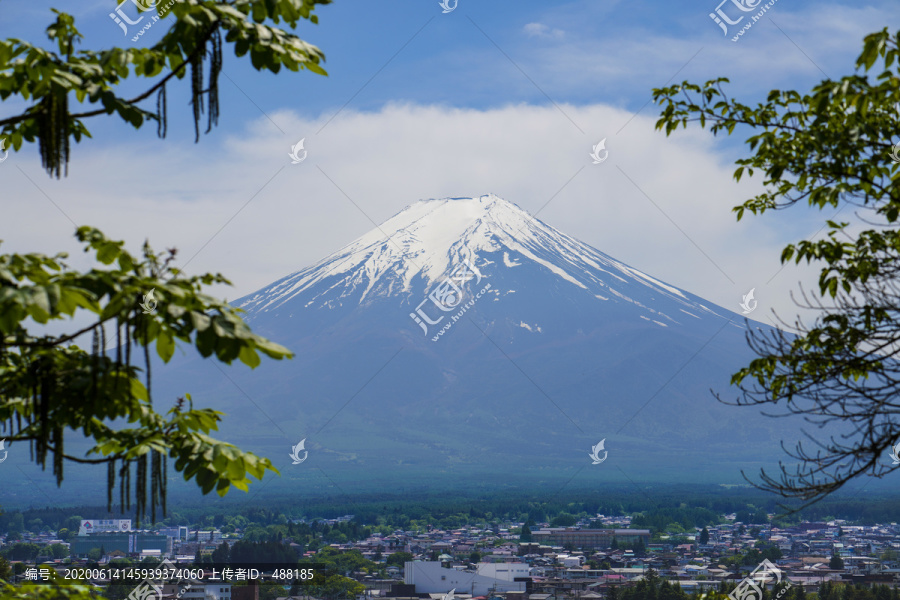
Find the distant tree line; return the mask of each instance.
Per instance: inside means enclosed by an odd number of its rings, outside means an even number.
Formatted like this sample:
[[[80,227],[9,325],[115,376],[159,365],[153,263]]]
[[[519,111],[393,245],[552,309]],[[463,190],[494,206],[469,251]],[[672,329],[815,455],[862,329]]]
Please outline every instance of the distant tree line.
[[[226,533],[241,529],[245,538],[257,541],[288,539],[304,544],[307,550],[316,550],[320,544],[341,543],[364,538],[376,531],[386,535],[397,529],[456,528],[466,526],[496,528],[503,521],[527,522],[532,532],[538,523],[555,523],[560,526],[601,514],[612,516],[633,515],[633,527],[648,528],[655,532],[685,533],[717,524],[723,514],[737,513],[737,520],[750,524],[764,524],[767,520],[766,513],[780,513],[775,500],[769,495],[757,494],[741,488],[736,491],[694,486],[686,489],[674,486],[634,498],[633,490],[611,491],[598,501],[595,493],[583,496],[577,491],[566,499],[447,497],[439,499],[410,496],[358,501],[344,506],[314,500],[303,506],[308,523],[293,523],[298,517],[295,506],[273,503],[267,507],[237,508],[216,505],[217,513],[211,514],[209,506],[178,506],[170,509],[167,516],[149,527],[182,525],[204,529],[218,528]],[[835,495],[787,519],[776,517],[771,523],[783,527],[805,520],[845,519],[862,524],[900,521],[900,505],[888,497],[845,498]],[[83,518],[116,518],[122,515],[107,512],[105,507],[80,506],[73,508],[49,508],[7,511],[0,513],[0,533],[10,534],[12,542],[20,538],[23,532],[60,531],[67,535],[75,535]],[[330,525],[312,519],[333,518],[347,513],[356,515],[352,521]],[[590,526],[603,527],[602,523],[596,522]]]
[[[204,555],[198,550],[195,560],[196,564],[254,563],[277,563],[289,565],[295,565],[300,557],[286,544],[276,541],[269,541],[255,542],[243,540],[239,540],[231,546],[226,542],[222,542],[211,554]]]
[[[0,549],[0,555],[9,561],[33,561],[39,557],[44,558],[53,559],[66,558],[69,554],[69,549],[64,544],[58,543],[43,546],[32,543],[17,542],[6,546]]]
[[[807,594],[802,586],[798,585],[788,587],[787,583],[782,582],[769,589],[762,588],[762,595],[754,600],[773,600],[777,597],[781,600],[900,600],[900,589],[881,584],[869,586],[827,582],[821,585],[817,593]],[[634,585],[611,586],[607,592],[606,600],[701,600],[729,600],[728,594],[734,590],[737,584],[729,582],[723,582],[715,589],[687,594],[677,583],[672,584],[659,577],[655,571],[650,570],[641,581]]]
[[[632,517],[632,527],[651,529],[651,531],[666,531],[672,523],[679,525],[682,531],[718,524],[721,519],[721,513],[717,513],[709,508],[678,506],[680,507],[657,508],[648,510]]]
[[[854,585],[842,584],[836,584],[831,582],[827,582],[820,586],[818,593],[818,600],[900,600],[900,592],[897,588],[893,588],[886,585],[878,584],[870,587],[858,584]]]
[[[654,570],[649,570],[643,579],[633,586],[611,586],[608,591],[606,600],[690,600],[690,596],[677,584],[671,584],[667,581],[660,578]]]

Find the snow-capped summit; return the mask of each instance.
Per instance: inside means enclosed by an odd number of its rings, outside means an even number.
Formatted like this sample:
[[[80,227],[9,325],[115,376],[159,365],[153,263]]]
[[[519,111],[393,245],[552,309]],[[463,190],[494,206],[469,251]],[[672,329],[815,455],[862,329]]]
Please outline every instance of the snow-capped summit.
[[[691,316],[712,311],[680,290],[626,265],[538,220],[516,205],[492,194],[478,197],[421,200],[410,205],[377,227],[318,263],[282,279],[237,303],[251,314],[272,311],[302,297],[304,307],[312,308],[362,304],[379,298],[419,296],[469,256],[486,275],[496,275],[499,270],[528,266],[520,271],[549,274],[559,285],[575,287],[570,291],[576,294],[589,293],[595,300],[628,303],[641,309],[644,316],[662,326],[680,321],[683,312]],[[658,298],[674,303],[675,309],[665,312],[649,307],[646,301]]]

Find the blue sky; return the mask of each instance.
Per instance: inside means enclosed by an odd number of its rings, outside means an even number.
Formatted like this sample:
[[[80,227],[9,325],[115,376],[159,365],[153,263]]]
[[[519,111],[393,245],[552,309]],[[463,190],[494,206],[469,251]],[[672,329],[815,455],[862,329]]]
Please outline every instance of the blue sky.
[[[238,131],[246,119],[287,107],[305,116],[333,115],[345,102],[352,109],[371,111],[395,101],[485,109],[513,103],[544,104],[548,102],[580,104],[604,103],[637,112],[650,97],[650,90],[672,79],[703,80],[718,76],[730,76],[734,93],[762,95],[771,88],[789,86],[805,90],[826,75],[838,76],[852,68],[862,34],[896,22],[900,10],[891,2],[837,3],[779,0],[762,21],[736,43],[730,41],[708,16],[717,3],[697,0],[677,6],[666,2],[587,1],[554,3],[531,1],[461,0],[453,12],[443,15],[437,1],[401,2],[338,2],[318,8],[319,25],[301,21],[295,33],[326,51],[328,78],[307,73],[280,75],[256,72],[248,62],[228,55],[225,70],[237,86],[223,82],[223,98],[230,116],[221,123],[221,133]],[[107,16],[116,3],[112,0],[90,0],[68,8],[88,41],[83,46],[145,45],[159,38],[165,29],[162,23],[135,45]],[[0,35],[42,41],[54,2],[2,0]]]
[[[760,189],[759,180],[735,184],[730,178],[745,135],[717,139],[696,128],[668,139],[652,127],[659,109],[648,103],[652,88],[687,79],[698,82],[718,76],[731,78],[730,94],[747,102],[762,99],[771,88],[808,89],[825,77],[850,73],[865,33],[900,23],[900,4],[884,1],[844,3],[780,0],[735,43],[709,17],[717,1],[666,2],[460,0],[455,11],[443,15],[437,0],[410,2],[337,2],[318,9],[320,25],[302,22],[296,33],[325,51],[328,78],[306,72],[258,73],[226,48],[219,127],[194,145],[186,81],[169,90],[169,139],[156,140],[154,126],[138,132],[110,117],[87,122],[95,138],[74,147],[69,179],[51,181],[43,173],[34,147],[15,154],[0,166],[0,178],[15,218],[0,225],[4,251],[78,251],[71,238],[74,223],[96,225],[135,248],[147,237],[158,247],[178,246],[191,262],[187,270],[222,271],[236,283],[227,297],[236,298],[322,258],[420,198],[496,193],[539,215],[542,220],[654,276],[735,310],[742,294],[755,287],[761,308],[791,312],[790,292],[799,280],[813,281],[810,271],[789,269],[774,279],[782,245],[818,231],[824,216],[802,209],[736,224],[729,209]],[[0,36],[42,40],[55,2],[0,0]],[[69,7],[90,48],[133,44],[107,16],[117,5],[112,0],[88,0]],[[607,137],[611,160],[596,167],[587,157],[592,145]],[[302,137],[311,160],[291,166],[286,151]],[[13,101],[0,103],[0,115],[17,114],[23,105]],[[139,43],[151,43],[167,26],[163,19]],[[147,82],[131,79],[126,87],[140,91]]]

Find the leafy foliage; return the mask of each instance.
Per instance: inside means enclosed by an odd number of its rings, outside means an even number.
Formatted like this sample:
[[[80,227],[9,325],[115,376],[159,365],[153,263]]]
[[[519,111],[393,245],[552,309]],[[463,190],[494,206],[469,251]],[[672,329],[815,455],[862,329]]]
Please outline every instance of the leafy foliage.
[[[273,563],[295,563],[299,557],[287,546],[277,541],[253,542],[239,540],[231,547],[227,559],[235,563],[248,562]]]
[[[815,451],[800,443],[787,452],[796,466],[780,465],[780,477],[761,472],[760,488],[812,504],[861,475],[880,477],[894,470],[881,457],[900,437],[900,366],[896,354],[900,348],[900,230],[896,226],[900,208],[900,165],[892,159],[893,136],[900,130],[900,80],[897,61],[900,56],[900,32],[892,35],[885,29],[867,36],[857,62],[857,73],[834,80],[824,80],[809,93],[775,90],[754,107],[726,97],[723,77],[698,85],[687,82],[653,91],[656,101],[664,107],[656,126],[669,134],[695,120],[712,132],[732,134],[739,125],[755,131],[746,141],[753,154],[736,162],[735,181],[758,170],[764,174],[765,191],[734,208],[738,219],[749,213],[756,215],[805,202],[816,210],[855,208],[863,224],[857,227],[831,219],[824,220],[827,234],[816,240],[804,240],[784,247],[782,262],[821,263],[817,294],[802,291],[800,305],[817,310],[819,316],[811,326],[796,322],[797,336],[778,331],[769,334],[751,333],[747,339],[759,357],[735,374],[731,381],[742,390],[738,405],[779,405],[784,409],[776,415],[800,415],[820,429],[835,424],[841,432],[823,439],[807,434]]]
[[[0,429],[9,442],[28,441],[40,465],[44,466],[50,456],[58,484],[62,482],[64,461],[108,464],[109,483],[108,503],[111,508],[117,463],[122,507],[130,506],[130,465],[136,465],[135,492],[137,519],[144,515],[147,504],[146,483],[149,474],[153,520],[158,501],[164,508],[166,459],[175,459],[175,469],[208,493],[214,489],[222,496],[233,486],[246,491],[251,476],[261,480],[266,470],[278,473],[269,461],[210,437],[223,414],[210,409],[195,409],[188,394],[162,415],[154,410],[151,394],[150,347],[155,344],[157,356],[168,363],[179,341],[194,345],[201,354],[229,364],[236,359],[253,368],[260,364],[260,354],[276,359],[292,356],[287,349],[253,333],[232,306],[202,292],[203,286],[229,282],[219,274],[187,277],[170,265],[175,252],[157,256],[146,243],[141,258],[126,252],[123,242],[110,240],[95,228],[81,227],[76,236],[95,256],[99,266],[83,273],[66,268],[63,254],[50,257],[39,254],[0,255]],[[65,335],[47,335],[42,325],[75,317],[77,312],[91,315],[91,325]],[[79,431],[96,443],[84,458],[65,453],[65,431]],[[146,295],[153,289],[160,309],[149,311]],[[84,335],[92,335],[92,347],[89,351],[75,344]],[[133,364],[132,349],[143,352],[143,369]],[[120,419],[124,426],[114,428],[110,422]]]
[[[333,574],[321,576],[317,574],[313,584],[303,587],[308,587],[310,595],[327,600],[335,600],[339,598],[353,598],[358,596],[366,590],[365,585],[354,580],[337,574]]]
[[[620,590],[614,588],[617,592],[615,595],[618,600],[687,600],[691,597],[677,584],[671,584],[667,581],[660,578],[656,571],[651,569],[646,573],[645,577],[635,585],[626,587]]]
[[[882,584],[877,584],[870,586],[860,585],[862,584],[851,585],[838,583],[826,582],[820,586],[818,593],[818,600],[898,600],[900,597],[900,591],[897,587],[892,587]]]
[[[54,582],[28,583],[14,586],[0,581],[0,600],[92,600],[96,600],[95,588],[89,585],[73,584],[59,584]]]
[[[329,546],[320,549],[311,561],[316,564],[324,565],[326,569],[335,571],[340,574],[351,574],[358,571],[374,571],[376,568],[376,564],[370,560],[365,558],[359,550],[355,549],[343,552]]]
[[[717,524],[721,521],[720,514],[707,508],[679,506],[679,507],[648,510],[636,515],[632,519],[632,526],[638,528],[647,528],[655,532],[665,531],[671,529],[673,524],[677,524],[680,532],[698,527]]]
[[[561,512],[555,517],[551,520],[550,525],[552,527],[567,527],[572,526],[576,524],[577,520],[575,516],[569,513],[565,512]]]
[[[740,510],[735,513],[735,521],[745,524],[764,524],[770,522],[766,511],[760,508],[753,512],[749,510]]]
[[[317,16],[313,12],[317,5],[329,4],[331,0],[180,0],[166,3],[160,2],[152,9],[160,21],[168,17],[171,25],[161,40],[149,48],[113,48],[102,50],[75,50],[83,38],[72,16],[55,9],[56,19],[46,30],[49,40],[57,45],[55,51],[18,39],[0,40],[0,101],[15,96],[32,104],[21,114],[0,120],[0,139],[17,151],[27,142],[39,144],[43,166],[51,176],[59,178],[63,167],[67,169],[71,138],[78,142],[90,133],[84,122],[86,118],[115,114],[138,129],[149,121],[157,121],[160,138],[166,134],[166,86],[173,79],[191,75],[192,107],[196,136],[199,141],[199,121],[204,110],[208,115],[207,133],[216,123],[218,115],[218,77],[221,70],[223,45],[231,45],[237,58],[248,55],[254,68],[278,73],[283,67],[291,71],[303,69],[325,76],[323,51],[279,26],[283,24],[294,29],[301,19],[317,23]],[[130,75],[155,81],[146,91],[132,98],[123,98],[115,89]],[[156,110],[143,109],[139,104],[156,93]],[[80,105],[86,103],[91,109],[79,112],[72,110],[73,98]],[[207,84],[203,85],[204,63],[208,63]]]
[[[395,566],[402,569],[405,563],[412,561],[414,557],[411,553],[403,551],[397,551],[399,552],[394,552],[389,555],[385,563],[389,566]]]

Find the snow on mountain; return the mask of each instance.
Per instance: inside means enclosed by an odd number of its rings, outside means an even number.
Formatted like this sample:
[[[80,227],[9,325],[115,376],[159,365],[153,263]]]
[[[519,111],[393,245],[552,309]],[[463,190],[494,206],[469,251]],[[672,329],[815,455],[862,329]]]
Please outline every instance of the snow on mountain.
[[[668,299],[667,305],[693,317],[698,313],[721,316],[683,291],[628,266],[534,218],[515,204],[491,194],[480,197],[421,200],[409,206],[374,229],[316,264],[284,278],[238,301],[238,305],[252,314],[266,313],[302,296],[304,308],[331,307],[344,303],[363,304],[376,298],[421,294],[421,287],[429,287],[448,274],[468,256],[474,255],[476,267],[496,270],[501,266],[487,261],[485,257],[502,251],[502,268],[515,269],[526,263],[542,268],[560,280],[594,296],[597,301],[628,302],[641,309],[647,319],[662,326],[667,322],[676,324],[684,317],[678,312],[663,313],[645,304],[647,297]]]

